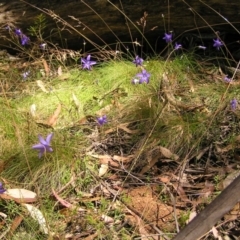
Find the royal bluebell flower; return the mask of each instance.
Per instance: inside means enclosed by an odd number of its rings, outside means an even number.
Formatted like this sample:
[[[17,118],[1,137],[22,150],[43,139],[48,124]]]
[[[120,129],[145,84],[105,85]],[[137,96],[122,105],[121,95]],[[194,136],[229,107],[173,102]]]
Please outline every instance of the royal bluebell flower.
[[[28,44],[29,44],[30,38],[29,40],[29,36],[28,38],[25,34],[22,34],[20,37],[21,41],[21,45],[24,46]]]
[[[198,48],[204,50],[206,50],[206,47],[204,46],[199,45]]]
[[[3,185],[0,181],[0,194],[2,194],[7,190],[5,189],[4,189]]]
[[[15,29],[15,33],[17,36],[21,36],[22,35],[22,31],[19,29]]]
[[[39,151],[39,158],[40,158],[47,152],[52,152],[53,150],[51,146],[50,147],[51,140],[53,136],[53,133],[51,133],[47,135],[46,140],[40,135],[38,135],[39,141],[39,143],[32,146],[32,149],[35,149]]]
[[[236,99],[232,99],[234,100],[231,100],[230,104],[232,111],[235,111],[237,108],[238,103]]]
[[[217,50],[221,49],[219,48],[224,44],[218,39],[213,39],[214,42],[213,47],[217,48]]]
[[[130,82],[135,85],[140,83],[139,79],[135,79],[137,78],[134,79]]]
[[[169,34],[165,33],[163,38],[166,42],[167,43],[173,42],[172,41],[172,33]]]
[[[39,45],[40,49],[45,50],[47,46],[47,44],[45,43],[43,43]]]
[[[90,61],[91,55],[88,55],[86,59],[82,58],[81,57],[82,68],[85,69],[91,70],[91,66],[96,64],[96,61]]]
[[[174,49],[177,50],[183,47],[181,46],[183,45],[176,43],[175,43],[175,45]]]
[[[150,75],[145,69],[141,71],[143,72],[138,74],[137,73],[136,77],[139,78],[139,84],[146,83],[148,84],[149,82]]]
[[[98,124],[101,126],[107,123],[107,118],[105,114],[104,116],[98,117],[97,120]]]
[[[224,81],[228,83],[231,82],[232,79],[227,76],[229,75],[227,75],[224,77]]]
[[[25,81],[26,78],[27,79],[30,74],[30,71],[26,71],[28,72],[24,72],[22,75]]]
[[[136,66],[137,67],[138,66],[142,66],[142,64],[144,60],[138,56],[137,55],[133,62]]]

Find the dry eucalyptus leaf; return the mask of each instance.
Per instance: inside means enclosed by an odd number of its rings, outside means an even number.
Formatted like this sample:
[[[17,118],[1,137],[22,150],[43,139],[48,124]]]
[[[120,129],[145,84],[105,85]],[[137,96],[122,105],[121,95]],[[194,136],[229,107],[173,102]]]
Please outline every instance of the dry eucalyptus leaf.
[[[36,104],[32,104],[30,107],[30,113],[33,118],[37,117],[36,116]]]
[[[222,239],[220,235],[218,234],[218,230],[213,226],[211,230],[215,239],[217,239],[221,240]]]
[[[62,68],[63,67],[59,66],[57,72],[59,77],[60,76],[62,75]]]
[[[47,76],[49,76],[50,70],[50,69],[45,59],[42,59],[43,64],[46,75]]]
[[[168,149],[164,147],[160,146],[159,148],[161,153],[162,153],[164,157],[175,160],[175,161],[179,159],[179,156],[175,154],[174,154]]]
[[[23,216],[19,216],[19,215],[15,217],[11,224],[10,231],[12,235],[21,223],[23,219]]]
[[[99,159],[101,164],[109,165],[113,167],[119,167],[119,163],[112,160],[112,159],[108,157],[106,158],[101,158]]]
[[[59,116],[61,112],[61,108],[62,108],[61,104],[59,104],[53,115],[49,118],[47,124],[50,126],[55,126],[57,122]]]
[[[41,80],[37,80],[36,82],[38,86],[43,92],[48,93],[49,91],[45,88],[44,84]]]
[[[104,222],[105,223],[107,224],[115,222],[114,221],[114,219],[106,215],[103,214],[102,213],[101,218]]]
[[[139,131],[137,130],[132,130],[126,127],[130,124],[129,123],[125,123],[123,124],[119,124],[117,127],[130,134],[135,134]]]
[[[223,181],[222,186],[223,184],[223,189],[224,189],[229,185],[233,182],[232,181],[240,175],[240,171],[235,171],[233,172],[226,177]]]
[[[197,216],[197,212],[196,211],[192,211],[189,216],[189,218],[186,222],[187,225],[191,220]]]
[[[131,161],[132,161],[132,160],[134,157],[134,155],[130,155],[126,157],[114,155],[113,158],[113,160],[121,162],[127,163]]]
[[[71,208],[73,205],[60,197],[54,190],[53,188],[52,191],[52,192],[56,199],[64,206],[68,208]]]
[[[108,169],[108,165],[106,164],[101,164],[101,166],[99,170],[99,177],[103,176],[107,171]]]
[[[81,105],[80,102],[74,93],[72,93],[72,98],[75,105],[78,110],[79,110]]]
[[[24,189],[7,189],[7,191],[2,194],[0,194],[0,198],[6,199],[10,199],[16,201],[18,203],[25,203],[36,202],[37,200],[37,194],[31,191]]]
[[[40,229],[43,233],[47,234],[49,233],[47,225],[46,220],[41,211],[37,208],[29,204],[23,204],[23,206],[25,206],[29,212],[31,216],[34,220],[38,221],[39,225],[40,225]]]

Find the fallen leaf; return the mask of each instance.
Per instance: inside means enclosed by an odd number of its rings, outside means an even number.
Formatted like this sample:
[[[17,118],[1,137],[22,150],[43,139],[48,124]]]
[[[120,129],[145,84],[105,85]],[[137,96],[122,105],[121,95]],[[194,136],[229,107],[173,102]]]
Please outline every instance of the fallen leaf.
[[[23,204],[23,206],[25,206],[29,212],[31,217],[35,220],[38,221],[39,225],[40,225],[40,229],[43,233],[47,234],[49,233],[47,225],[46,220],[41,211],[37,208],[29,204]]]
[[[6,199],[10,199],[16,201],[18,203],[26,203],[35,202],[37,201],[37,197],[36,193],[33,192],[25,189],[8,189],[2,194],[0,194],[0,198]]]
[[[36,82],[38,86],[43,92],[48,93],[49,91],[45,88],[44,84],[41,80],[37,80]]]
[[[126,157],[114,155],[113,158],[113,160],[120,162],[127,163],[131,161],[132,161],[132,160],[134,157],[134,155],[130,155]]]
[[[62,76],[62,68],[63,67],[59,66],[57,71],[58,75],[58,76]]]
[[[99,158],[101,164],[109,165],[113,167],[117,167],[118,168],[120,166],[119,163],[118,163],[114,161],[109,157],[105,158]]]
[[[36,104],[32,104],[30,107],[30,113],[33,118],[37,117],[36,116]]]
[[[116,127],[119,128],[126,132],[130,134],[135,134],[139,131],[137,130],[131,130],[128,128],[126,127],[130,124],[128,123],[123,123],[125,124],[121,124]]]
[[[187,202],[191,202],[188,198],[182,186],[179,185],[179,183],[175,183],[175,185],[173,182],[173,186],[175,190],[176,190],[182,201]]]
[[[82,239],[85,240],[92,240],[96,239],[96,236],[97,238],[99,234],[97,230],[96,232],[91,235],[90,235],[87,237]]]
[[[49,76],[50,70],[50,69],[45,59],[42,59],[43,64],[46,75],[47,76]]]
[[[10,228],[10,234],[12,235],[21,223],[23,219],[23,217],[21,216],[16,216],[13,221]]]
[[[78,99],[75,95],[76,94],[72,93],[72,98],[75,105],[78,110],[79,110],[81,105],[79,100]]]
[[[114,221],[114,219],[113,218],[103,214],[102,213],[101,218],[104,222],[105,223],[107,224],[115,222]]]
[[[108,165],[106,164],[101,164],[99,171],[99,177],[103,176],[108,170]]]
[[[213,234],[214,238],[219,239],[219,235],[217,229],[213,226],[211,230]]]
[[[102,164],[109,165],[113,167],[119,167],[120,165],[120,163],[127,163],[131,161],[133,157],[133,155],[127,156],[129,157],[124,157],[115,155],[112,157],[109,155],[97,155],[89,153],[87,153],[87,155],[95,158],[99,159],[99,162]]]
[[[159,148],[161,153],[162,153],[164,157],[175,160],[176,162],[179,158],[179,156],[175,154],[174,154],[168,149],[164,147],[160,146]]]
[[[197,212],[196,211],[192,211],[189,216],[188,221],[187,219],[186,224],[188,224],[191,220],[197,216]]]
[[[52,191],[52,192],[54,196],[58,201],[59,202],[64,206],[68,208],[71,208],[73,205],[60,197],[54,190],[53,188]]]
[[[238,170],[235,171],[231,173],[224,179],[222,183],[222,184],[224,190],[228,185],[230,185],[232,181],[240,175],[240,171]]]
[[[61,104],[59,104],[53,115],[48,119],[47,124],[50,126],[55,126],[58,118],[61,111],[61,106],[62,108]]]
[[[167,176],[159,176],[158,178],[161,182],[165,183],[169,183],[170,182],[170,178]]]

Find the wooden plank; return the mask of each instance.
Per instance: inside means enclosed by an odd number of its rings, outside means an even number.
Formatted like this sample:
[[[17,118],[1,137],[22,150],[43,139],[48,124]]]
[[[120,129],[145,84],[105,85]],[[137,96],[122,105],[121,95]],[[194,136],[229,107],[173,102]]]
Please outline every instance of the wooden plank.
[[[174,240],[197,240],[211,229],[217,222],[239,202],[240,202],[240,174],[231,184],[222,191],[220,195],[219,195],[201,212],[184,228],[172,239]]]

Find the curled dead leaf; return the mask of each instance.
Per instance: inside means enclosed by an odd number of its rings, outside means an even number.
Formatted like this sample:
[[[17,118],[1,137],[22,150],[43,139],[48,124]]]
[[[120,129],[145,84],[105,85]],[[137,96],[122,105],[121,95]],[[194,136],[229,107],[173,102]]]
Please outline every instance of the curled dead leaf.
[[[68,208],[71,208],[72,206],[72,204],[61,198],[54,190],[53,188],[52,191],[52,192],[55,198],[64,206]]]
[[[47,234],[49,233],[47,225],[46,220],[41,211],[37,208],[29,204],[23,204],[23,206],[25,206],[29,212],[31,217],[39,223],[40,229],[43,233]]]
[[[115,222],[114,221],[114,219],[106,215],[103,214],[102,213],[101,218],[104,222],[105,223],[107,224]]]
[[[108,165],[106,164],[101,164],[101,166],[99,170],[99,177],[103,176],[107,171],[108,169]]]

